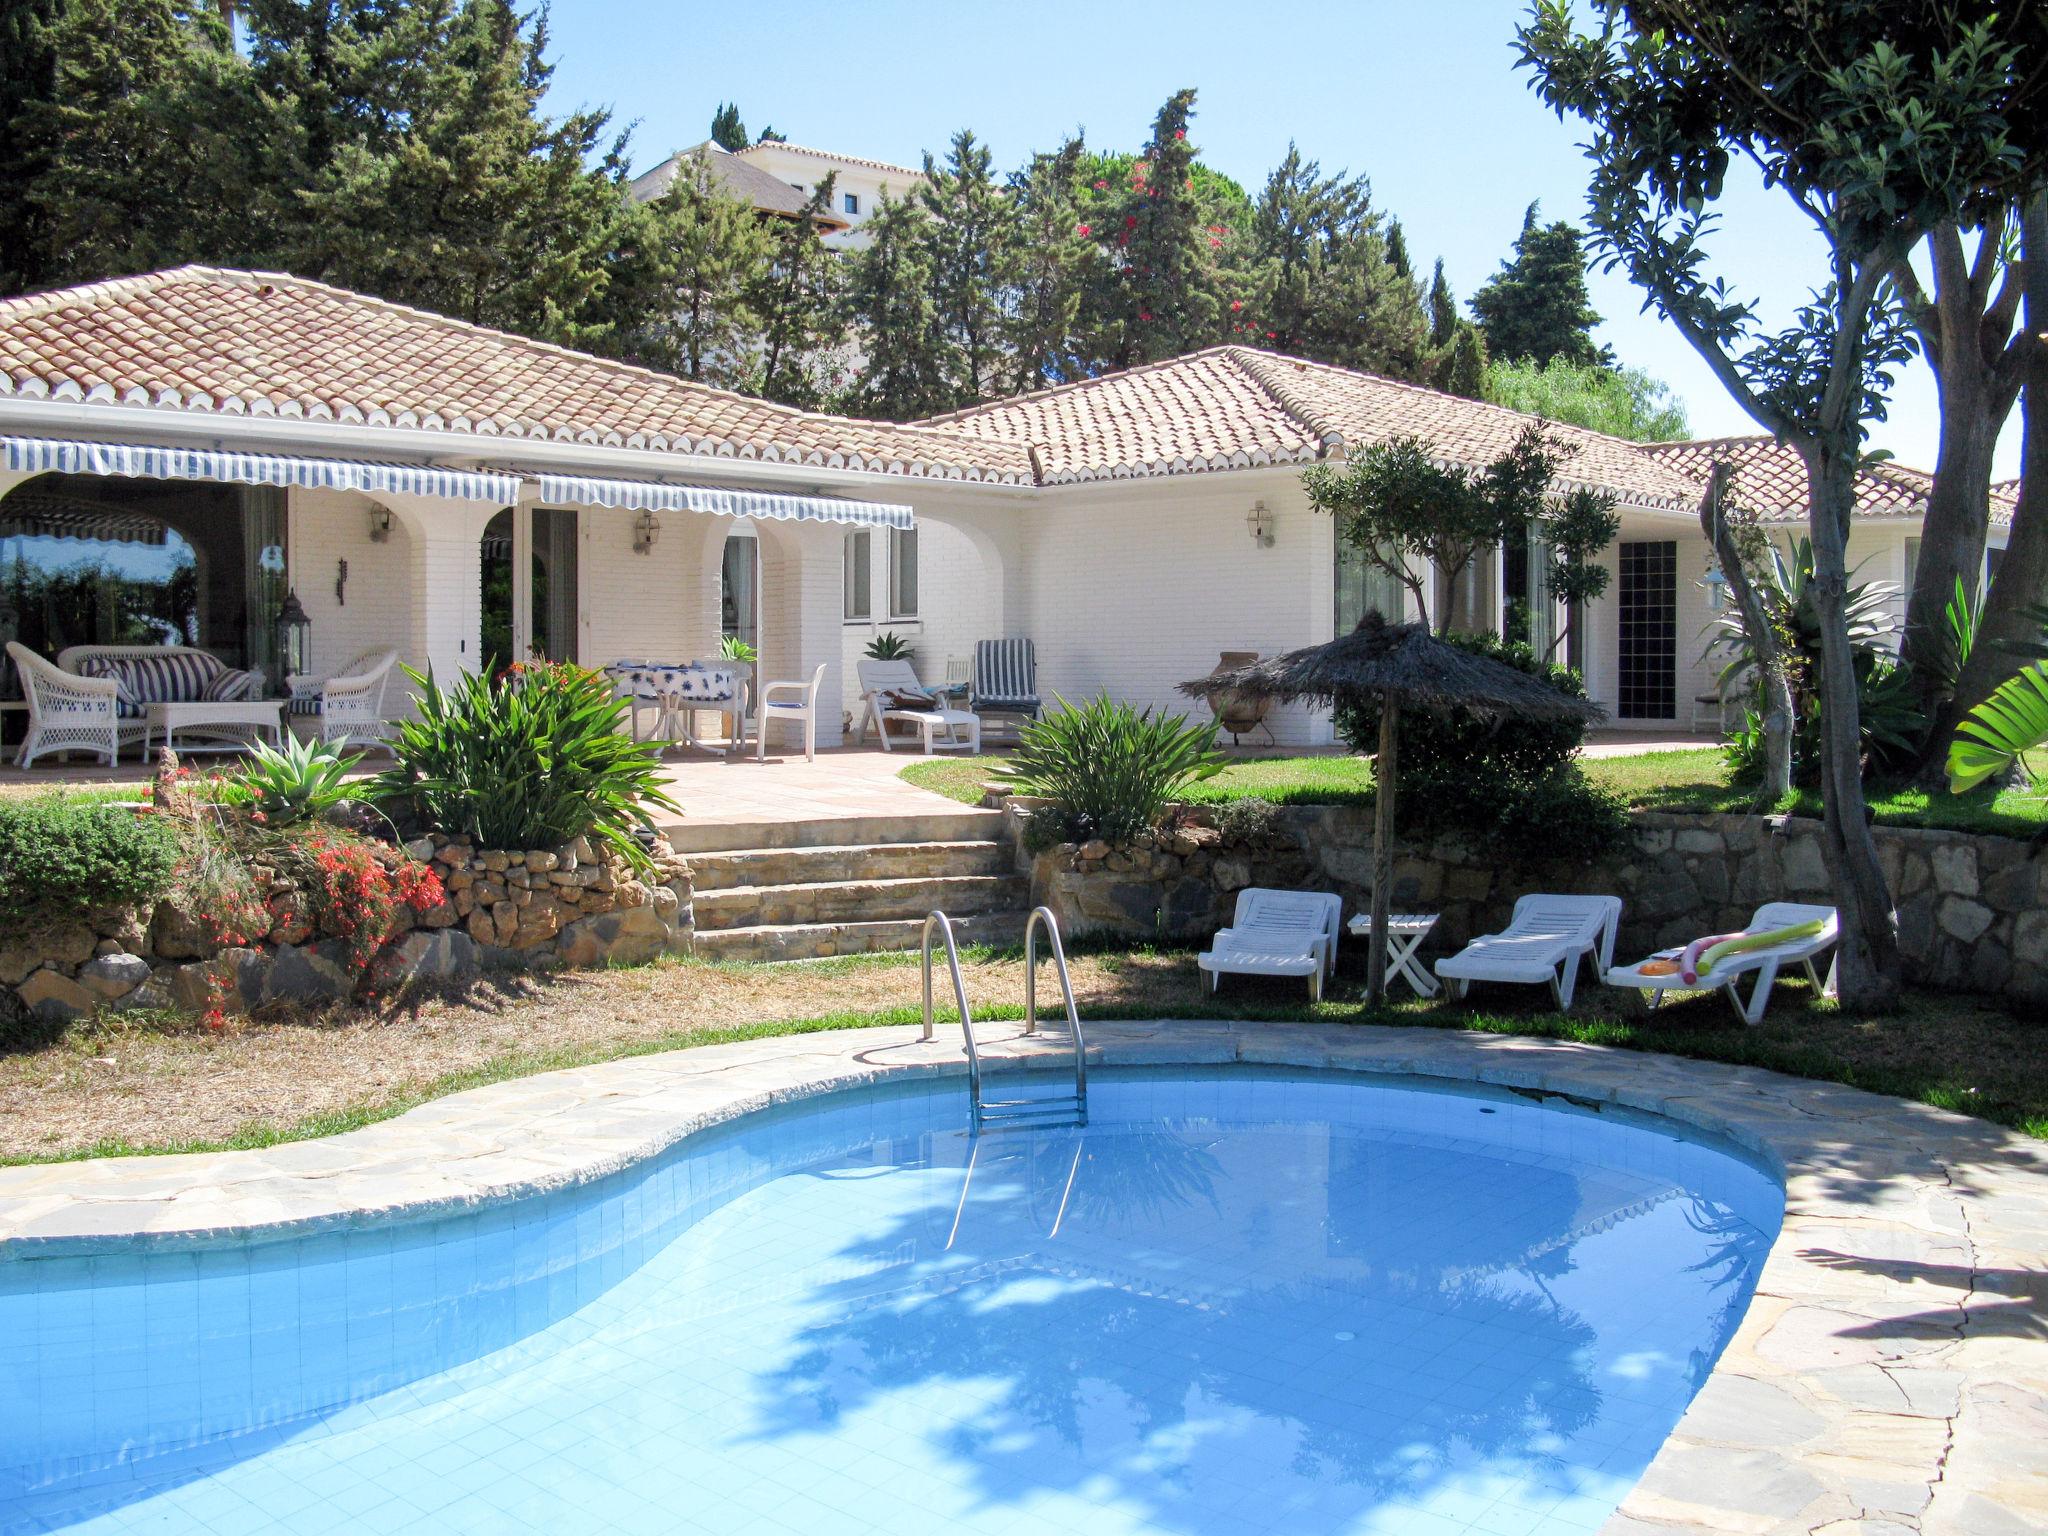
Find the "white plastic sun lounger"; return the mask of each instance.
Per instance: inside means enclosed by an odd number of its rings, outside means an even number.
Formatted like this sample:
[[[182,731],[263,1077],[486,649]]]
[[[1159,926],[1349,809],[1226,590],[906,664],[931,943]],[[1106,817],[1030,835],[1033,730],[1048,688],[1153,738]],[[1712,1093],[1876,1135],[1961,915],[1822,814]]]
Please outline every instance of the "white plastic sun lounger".
[[[1609,968],[1604,975],[1608,985],[1639,990],[1647,1007],[1654,1010],[1670,991],[1719,989],[1747,1025],[1761,1023],[1777,977],[1787,965],[1801,965],[1818,993],[1835,994],[1836,967],[1832,960],[1824,983],[1815,964],[1817,957],[1837,944],[1839,933],[1838,911],[1832,906],[1779,902],[1759,906],[1743,933],[1763,933],[1819,921],[1823,928],[1813,937],[1746,951],[1721,958],[1689,987],[1678,973],[1643,975],[1640,967],[1656,960],[1677,959],[1683,949],[1664,950],[1633,965]],[[1742,975],[1752,972],[1756,974],[1747,1003],[1741,998],[1736,983]]]
[[[1207,977],[1209,993],[1217,992],[1222,973],[1307,977],[1312,1001],[1321,1000],[1325,980],[1334,972],[1342,912],[1341,897],[1328,893],[1249,887],[1239,892],[1232,925],[1217,931],[1210,950],[1198,956],[1198,966]]]
[[[1618,897],[1534,894],[1517,899],[1508,927],[1499,933],[1477,936],[1460,953],[1435,962],[1434,972],[1450,984],[1450,998],[1461,999],[1473,980],[1548,985],[1560,1010],[1570,1009],[1582,960],[1596,957],[1601,972],[1610,967],[1622,903]]]

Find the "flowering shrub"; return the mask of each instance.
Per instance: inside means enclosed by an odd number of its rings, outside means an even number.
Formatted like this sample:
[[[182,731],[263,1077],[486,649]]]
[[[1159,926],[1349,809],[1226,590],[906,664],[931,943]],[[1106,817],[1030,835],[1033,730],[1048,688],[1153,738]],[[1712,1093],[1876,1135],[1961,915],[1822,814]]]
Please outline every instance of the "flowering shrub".
[[[356,969],[366,969],[379,947],[394,934],[401,907],[419,915],[441,905],[446,896],[438,875],[429,866],[403,855],[393,856],[380,845],[355,834],[324,825],[268,839],[257,855],[304,894],[316,933],[346,942]]]
[[[184,853],[172,877],[174,904],[196,924],[215,948],[233,948],[259,943],[271,927],[271,915],[252,872],[223,831],[202,822],[193,825],[185,839]]]

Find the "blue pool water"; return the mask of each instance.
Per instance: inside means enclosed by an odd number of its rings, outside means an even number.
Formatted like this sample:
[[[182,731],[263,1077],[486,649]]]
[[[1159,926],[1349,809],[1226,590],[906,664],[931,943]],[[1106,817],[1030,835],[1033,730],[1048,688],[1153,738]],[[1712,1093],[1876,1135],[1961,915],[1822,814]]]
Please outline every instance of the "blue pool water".
[[[1782,1212],[1782,1190],[1748,1161],[1658,1121],[1396,1079],[1238,1071],[1100,1074],[1087,1130],[1000,1131],[970,1140],[959,1080],[865,1089],[747,1118],[688,1141],[647,1165],[579,1189],[462,1217],[267,1243],[0,1264],[0,1530],[187,1533],[476,1532],[1062,1536],[1363,1532],[1426,1536],[1559,1536],[1596,1529],[1640,1475],[1738,1323]]]

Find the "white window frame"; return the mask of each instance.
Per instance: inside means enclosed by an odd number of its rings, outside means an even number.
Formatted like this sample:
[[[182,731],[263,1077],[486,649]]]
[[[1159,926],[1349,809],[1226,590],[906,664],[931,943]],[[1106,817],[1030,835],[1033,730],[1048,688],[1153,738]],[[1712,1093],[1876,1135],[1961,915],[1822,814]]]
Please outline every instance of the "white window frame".
[[[870,530],[862,528],[847,531],[843,544],[843,621],[849,623],[867,623],[873,620],[872,581],[872,543]]]
[[[921,563],[917,529],[890,528],[887,542],[888,572],[887,577],[889,617],[893,620],[913,620],[919,617],[921,577]],[[903,604],[899,584],[901,552],[907,540],[910,554],[911,574],[911,601],[907,607]]]

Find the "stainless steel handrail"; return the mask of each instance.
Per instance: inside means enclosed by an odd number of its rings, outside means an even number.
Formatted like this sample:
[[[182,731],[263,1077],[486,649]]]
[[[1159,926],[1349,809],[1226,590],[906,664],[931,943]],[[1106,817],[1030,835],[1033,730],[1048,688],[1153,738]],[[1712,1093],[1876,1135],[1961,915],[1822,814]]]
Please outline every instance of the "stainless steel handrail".
[[[921,958],[923,981],[923,1040],[933,1039],[934,1023],[932,972],[932,936],[935,925],[943,937],[962,1027],[968,1064],[971,1101],[975,1122],[979,1124],[981,1112],[981,1083],[979,1059],[951,921],[943,911],[934,910],[927,914],[922,931]]]
[[[1048,936],[1075,1050],[1076,1101],[1085,1114],[1086,1085],[1085,1070],[1085,1041],[1072,990],[1068,967],[1056,918],[1049,908],[1041,905],[1032,911],[1027,921],[1026,940],[1026,1015],[1024,1035],[1034,1035],[1037,1025],[1036,997],[1037,935],[1042,924]]]

